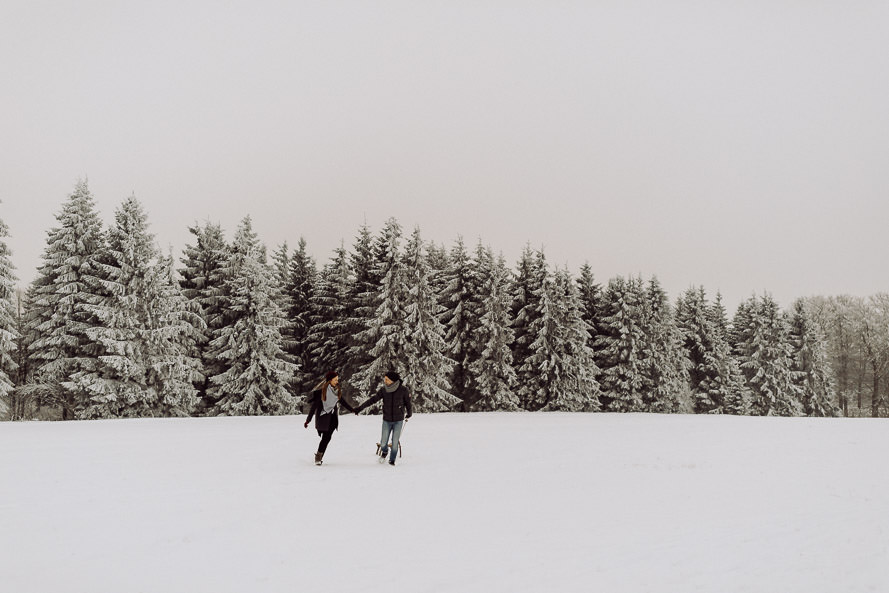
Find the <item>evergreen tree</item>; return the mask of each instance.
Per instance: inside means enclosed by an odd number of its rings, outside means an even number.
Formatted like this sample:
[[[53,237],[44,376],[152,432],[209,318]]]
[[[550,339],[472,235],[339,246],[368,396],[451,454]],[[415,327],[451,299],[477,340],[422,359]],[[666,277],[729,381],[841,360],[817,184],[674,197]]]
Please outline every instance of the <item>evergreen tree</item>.
[[[599,317],[601,305],[602,291],[601,286],[596,283],[590,265],[586,262],[581,268],[577,283],[580,298],[582,317],[589,327],[589,345],[592,347],[598,332]]]
[[[405,315],[403,331],[404,341],[402,360],[404,371],[403,377],[411,392],[411,396],[418,411],[427,412],[437,412],[453,410],[460,401],[450,391],[449,376],[454,363],[445,355],[444,328],[439,319],[443,310],[429,282],[431,271],[426,260],[425,249],[419,228],[416,228],[407,244],[402,263],[403,279],[406,289],[404,308]]]
[[[770,295],[765,295],[760,299],[753,297],[738,308],[733,324],[734,343],[733,347],[752,395],[752,413],[759,415],[797,416],[803,414],[803,408],[799,401],[799,391],[794,381],[791,346],[789,340],[788,321]]]
[[[344,394],[350,389],[360,389],[357,376],[361,369],[365,369],[374,361],[371,352],[375,345],[373,334],[369,330],[375,322],[374,316],[380,304],[380,293],[383,276],[391,263],[387,261],[386,229],[382,231],[375,250],[374,239],[366,224],[360,228],[349,257],[351,276],[348,286],[346,313],[346,335],[351,336],[346,361],[340,374],[349,377],[356,377],[352,385],[343,383]],[[391,218],[389,224],[395,221]],[[400,237],[400,227],[398,233]]]
[[[431,241],[427,246],[427,260],[430,270],[429,284],[434,294],[442,295],[449,281],[447,273],[451,266],[450,257],[447,250],[444,245],[438,245]]]
[[[583,309],[578,288],[566,268],[557,271],[551,280],[547,278],[541,291],[542,315],[532,327],[532,333],[538,337],[532,344],[533,353],[527,362],[538,375],[540,381],[539,388],[543,398],[537,402],[546,411],[596,411],[600,410],[599,385],[595,378],[599,371],[595,363],[593,350],[588,346],[589,326],[583,319]]]
[[[77,414],[83,418],[142,417],[189,414],[196,403],[196,391],[189,381],[198,375],[196,360],[188,356],[195,329],[190,322],[201,323],[188,315],[185,300],[173,284],[168,268],[170,262],[161,256],[148,229],[147,216],[135,197],[129,197],[116,212],[116,224],[109,229],[106,247],[98,261],[102,263],[85,279],[96,297],[83,307],[96,322],[85,331],[89,337],[101,346],[102,352],[94,367],[75,374],[71,380],[89,397]]]
[[[11,259],[11,252],[6,243],[5,238],[9,236],[6,224],[0,218],[0,405],[4,402],[9,403],[13,389],[18,367],[16,360],[17,342],[20,336],[17,327],[16,298],[15,285],[17,281]]]
[[[544,293],[544,286],[549,278],[549,270],[542,250],[535,253],[531,251],[530,246],[526,246],[519,261],[512,289],[513,296],[512,315],[515,338],[513,344],[513,359],[517,377],[517,394],[522,408],[528,410],[539,409],[541,403],[537,377],[529,360],[533,354],[532,344],[540,337],[533,333],[533,327],[539,324],[545,307],[541,300]]]
[[[34,398],[26,393],[29,381],[32,374],[28,362],[29,345],[34,339],[33,334],[29,334],[28,323],[28,307],[29,291],[16,289],[15,305],[16,309],[16,332],[18,336],[14,357],[16,366],[16,370],[13,381],[16,386],[12,393],[10,416],[9,420],[21,420],[29,418],[34,410]]]
[[[595,342],[596,363],[600,370],[599,381],[602,392],[601,399],[607,410],[621,412],[639,412],[645,410],[644,402],[647,370],[643,349],[647,339],[643,325],[644,292],[641,279],[617,277],[609,281],[603,295],[599,334]]]
[[[349,298],[351,287],[351,273],[346,251],[342,246],[335,250],[334,256],[324,267],[319,274],[316,285],[309,298],[311,314],[308,325],[308,334],[309,368],[319,375],[331,370],[347,368],[353,338],[350,325],[351,306]],[[341,378],[344,397],[352,397],[354,388]],[[305,393],[311,386],[300,392]]]
[[[298,365],[299,370],[294,377],[293,389],[295,394],[303,393],[311,388],[315,381],[315,376],[318,372],[313,366],[310,351],[310,335],[313,311],[311,301],[318,274],[315,262],[307,252],[307,244],[304,238],[300,238],[299,246],[290,259],[288,273],[282,278],[288,282],[285,286],[288,324],[285,333],[286,350],[290,361]]]
[[[162,257],[149,271],[148,285],[151,289],[147,296],[151,324],[148,330],[147,365],[149,377],[148,384],[153,386],[159,394],[160,414],[166,417],[192,416],[200,402],[200,392],[194,387],[203,383],[205,379],[202,359],[199,353],[198,345],[205,336],[206,325],[199,311],[183,294],[177,280],[174,257],[170,254]]]
[[[31,381],[24,391],[25,395],[38,397],[38,402],[61,407],[63,420],[73,418],[78,409],[87,404],[89,395],[70,379],[79,373],[93,370],[102,351],[100,346],[86,334],[86,329],[95,326],[95,318],[84,308],[95,300],[85,279],[95,273],[98,265],[98,257],[105,243],[102,225],[86,181],[80,181],[56,217],[59,225],[48,232],[47,241],[38,275],[32,284],[32,295],[28,334],[34,338],[30,341],[28,365],[33,369]]]
[[[706,384],[716,373],[715,365],[716,329],[712,324],[704,288],[688,289],[677,301],[676,314],[677,326],[683,337],[683,343],[690,361],[689,378],[695,413],[711,413],[721,408],[723,402],[713,400]]]
[[[447,355],[455,362],[450,380],[454,394],[461,400],[460,411],[468,411],[479,396],[477,389],[472,385],[469,370],[470,365],[477,356],[477,350],[472,342],[473,331],[477,328],[479,315],[477,277],[473,267],[478,267],[478,261],[471,263],[461,236],[451,250],[450,263],[444,275],[443,291],[439,292],[444,309],[441,320],[447,328],[445,339],[447,346]]]
[[[189,302],[189,311],[200,316],[200,322],[195,325],[198,333],[194,352],[190,353],[201,361],[201,379],[195,384],[200,399],[198,411],[204,413],[216,403],[208,393],[209,377],[220,374],[225,370],[221,363],[208,359],[209,344],[212,334],[220,330],[225,322],[222,313],[225,305],[223,265],[229,256],[229,247],[226,242],[221,226],[207,221],[201,226],[196,224],[188,228],[194,239],[194,245],[186,245],[180,262],[185,266],[179,269],[182,292]]]
[[[646,339],[643,351],[646,362],[646,384],[643,397],[648,412],[673,413],[685,410],[691,411],[692,405],[689,387],[688,370],[689,363],[685,352],[682,347],[683,338],[676,326],[672,310],[667,296],[657,279],[653,277],[649,282],[645,295],[643,313]]]
[[[376,303],[375,311],[365,319],[366,328],[356,336],[356,344],[370,345],[369,360],[357,371],[355,385],[360,393],[369,395],[379,383],[383,374],[391,369],[401,372],[409,329],[405,323],[408,286],[405,282],[400,249],[402,234],[401,226],[394,218],[390,218],[385,225],[375,246],[375,266],[369,278],[382,278],[379,290],[376,294],[365,293],[361,298],[364,304]],[[357,352],[353,358],[359,358]]]
[[[286,240],[272,253],[272,266],[277,282],[279,286],[286,287],[291,284],[291,257]],[[282,304],[282,308],[287,309],[290,304]]]
[[[240,224],[235,236],[229,258],[223,265],[222,272],[225,279],[224,292],[227,298],[227,310],[223,311],[223,318],[231,320],[216,331],[210,345],[209,358],[222,363],[226,370],[210,379],[210,394],[216,402],[212,412],[218,415],[259,415],[288,413],[294,408],[287,389],[287,384],[296,369],[295,365],[284,360],[281,331],[286,323],[285,312],[281,310],[274,297],[279,288],[274,272],[267,263],[265,250],[252,228],[251,220],[248,216]]]
[[[474,403],[471,411],[514,411],[519,409],[519,402],[514,390],[517,381],[513,363],[511,347],[514,337],[510,312],[511,300],[508,270],[502,256],[496,262],[490,248],[476,255],[476,262],[479,278],[483,279],[479,295],[482,306],[479,324],[473,331],[473,341],[481,347],[480,355],[469,364],[469,371],[480,396]]]
[[[695,413],[720,413],[745,414],[749,412],[749,399],[744,386],[744,379],[737,362],[731,354],[731,347],[727,339],[727,322],[724,309],[719,298],[712,305],[707,299],[705,291],[703,287],[697,289],[690,289],[678,299],[676,311],[677,325],[684,339],[684,345],[690,359],[689,377]]]
[[[715,300],[708,308],[710,324],[714,330],[713,364],[716,369],[716,374],[704,382],[710,394],[710,400],[716,402],[722,401],[722,412],[727,414],[740,415],[749,415],[751,411],[751,391],[747,388],[744,375],[740,367],[740,363],[734,355],[732,346],[729,340],[729,324],[727,314],[722,302],[722,296],[718,292]]]
[[[827,350],[827,342],[821,329],[812,319],[803,299],[798,299],[793,306],[791,320],[790,338],[793,360],[792,368],[795,375],[795,383],[800,393],[805,413],[810,416],[829,417],[838,415],[838,409],[834,374],[830,366]]]

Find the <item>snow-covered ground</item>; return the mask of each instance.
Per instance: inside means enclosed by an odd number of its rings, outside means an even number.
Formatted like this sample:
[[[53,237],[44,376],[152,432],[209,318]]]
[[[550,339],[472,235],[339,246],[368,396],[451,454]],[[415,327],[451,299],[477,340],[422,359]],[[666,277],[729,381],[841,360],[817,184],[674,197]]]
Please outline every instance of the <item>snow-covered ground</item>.
[[[344,416],[321,468],[311,463],[318,436],[297,417],[0,424],[0,590],[18,593],[257,592],[337,591],[386,592],[596,591],[601,592],[889,592],[889,423],[882,421],[589,414],[525,414],[415,415],[404,430],[404,456],[396,467],[377,464],[373,455],[381,418]]]

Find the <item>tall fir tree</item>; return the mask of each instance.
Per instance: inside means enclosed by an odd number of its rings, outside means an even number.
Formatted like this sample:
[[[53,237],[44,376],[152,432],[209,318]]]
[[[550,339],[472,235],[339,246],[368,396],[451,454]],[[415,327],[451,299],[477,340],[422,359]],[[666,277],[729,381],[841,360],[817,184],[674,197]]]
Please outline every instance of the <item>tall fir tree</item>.
[[[713,325],[708,310],[708,304],[704,287],[689,289],[677,299],[676,314],[677,326],[683,337],[683,345],[686,350],[690,363],[689,370],[689,378],[695,413],[711,413],[721,409],[723,401],[714,401],[705,383],[717,373],[715,367],[716,329]]]
[[[478,354],[473,342],[473,331],[478,327],[479,308],[478,304],[477,271],[478,262],[471,262],[462,238],[460,236],[450,251],[449,265],[444,274],[443,290],[439,293],[443,307],[442,321],[446,328],[445,342],[447,346],[447,356],[454,361],[453,371],[450,378],[453,393],[461,400],[458,408],[462,411],[468,411],[479,396],[477,387],[472,384],[469,367]]]
[[[76,374],[93,370],[102,351],[100,346],[87,335],[87,329],[95,325],[95,320],[85,307],[96,299],[85,279],[97,270],[99,255],[104,247],[105,235],[87,181],[79,181],[56,217],[58,225],[49,231],[38,274],[32,284],[28,333],[33,339],[29,344],[28,364],[32,369],[30,380],[24,391],[26,395],[36,397],[40,403],[62,408],[62,419],[72,419],[79,410],[88,403],[89,395],[71,380]]]
[[[410,390],[414,405],[420,412],[440,412],[454,410],[461,401],[450,392],[449,378],[454,362],[447,357],[444,339],[445,329],[440,320],[442,308],[430,284],[431,271],[426,258],[425,247],[419,228],[415,228],[407,244],[402,263],[402,278],[407,290],[405,294],[403,332],[405,342],[400,363],[404,371],[403,377]]]
[[[116,211],[114,225],[109,229],[106,246],[100,258],[101,265],[85,278],[96,297],[83,307],[95,321],[86,334],[102,347],[102,353],[93,368],[74,374],[71,379],[89,398],[77,414],[83,418],[178,416],[189,415],[197,402],[196,391],[190,381],[198,375],[196,360],[189,356],[189,341],[194,339],[196,320],[189,317],[184,298],[171,282],[167,259],[162,257],[148,229],[147,215],[135,197],[129,197]]]
[[[201,374],[203,378],[196,383],[199,398],[198,413],[206,413],[215,403],[208,392],[209,378],[226,370],[221,364],[208,358],[209,344],[212,334],[221,329],[225,321],[222,314],[225,302],[223,291],[224,279],[222,272],[223,265],[229,256],[229,248],[220,224],[206,221],[202,225],[194,224],[188,229],[194,238],[194,244],[187,244],[179,261],[184,265],[179,269],[182,292],[189,302],[189,310],[199,316],[202,321],[196,325],[198,336],[193,354],[201,361]]]
[[[772,297],[767,294],[761,298],[753,297],[739,306],[733,324],[733,348],[747,381],[752,397],[752,413],[756,415],[797,416],[802,415],[804,411],[799,399],[799,390],[794,380],[793,362],[789,334],[788,320]]]
[[[527,362],[538,375],[540,392],[543,397],[536,404],[546,411],[590,412],[600,410],[599,387],[596,377],[599,371],[594,359],[594,354],[589,345],[589,326],[583,319],[583,309],[578,288],[567,269],[560,269],[549,279],[545,281],[541,293],[542,315],[532,327],[532,333],[538,337],[532,344],[532,355]]]
[[[837,416],[839,411],[836,392],[836,380],[828,359],[826,338],[820,328],[812,319],[804,299],[798,299],[792,306],[790,336],[795,380],[806,415],[810,416],[825,417]]]
[[[308,326],[307,346],[309,354],[308,372],[312,372],[319,376],[330,370],[336,370],[345,376],[343,369],[347,368],[352,338],[350,323],[351,308],[349,299],[351,283],[351,273],[346,250],[341,246],[335,250],[334,256],[323,268],[319,274],[314,290],[310,294],[310,316]],[[340,382],[345,397],[354,398],[354,387],[343,378]]]
[[[689,373],[690,387],[696,413],[720,413],[745,414],[749,412],[749,402],[740,368],[731,353],[731,347],[727,338],[727,319],[719,298],[714,304],[708,301],[704,287],[687,290],[678,300],[676,310],[677,326],[682,334],[690,362]]]
[[[710,317],[718,339],[717,359],[721,361],[717,378],[710,382],[711,399],[724,401],[723,412],[727,414],[740,415],[750,415],[752,407],[752,394],[746,384],[746,379],[740,367],[740,363],[734,354],[727,312],[723,304],[721,294],[717,293],[714,303],[709,308]]]
[[[450,256],[445,246],[431,242],[427,244],[427,260],[430,270],[429,284],[435,294],[439,295],[443,294],[448,283],[447,273],[451,265]]]
[[[589,344],[592,348],[598,332],[599,317],[600,315],[602,292],[602,287],[596,282],[590,265],[586,263],[580,268],[580,274],[577,279],[577,284],[581,306],[582,317],[589,327]]]
[[[20,420],[32,418],[35,411],[34,398],[27,395],[24,391],[29,381],[31,374],[28,362],[28,346],[33,339],[28,334],[28,314],[29,290],[16,289],[15,304],[17,342],[14,357],[16,366],[16,370],[13,381],[16,386],[12,393],[10,420]]]
[[[212,412],[217,415],[262,415],[291,413],[294,404],[286,387],[297,366],[284,360],[282,330],[286,323],[286,317],[275,298],[276,292],[280,290],[273,269],[268,265],[265,251],[252,227],[251,219],[247,216],[240,224],[235,236],[229,258],[223,265],[222,272],[225,279],[224,292],[227,298],[227,311],[223,311],[223,318],[231,321],[214,332],[210,346],[209,359],[221,362],[225,371],[210,378],[211,391],[215,404]]]
[[[379,305],[380,291],[384,272],[387,268],[386,237],[386,229],[382,231],[376,244],[368,226],[364,224],[359,230],[349,255],[349,263],[351,272],[346,303],[346,334],[351,336],[344,367],[338,371],[345,377],[353,377],[353,381],[343,382],[344,393],[361,391],[358,375],[360,371],[370,365],[373,359],[371,352],[375,345],[373,336],[369,330],[374,321],[374,316]],[[390,219],[389,225],[395,220]]]
[[[537,385],[538,379],[529,361],[534,351],[532,345],[538,337],[532,328],[539,323],[544,313],[544,305],[541,301],[545,285],[549,278],[549,271],[543,251],[532,252],[530,246],[526,246],[518,263],[512,288],[513,299],[512,312],[514,335],[513,348],[513,359],[517,377],[517,392],[522,408],[528,410],[538,409],[540,405],[540,391]]]
[[[170,253],[160,258],[157,264],[149,270],[149,317],[152,321],[148,334],[148,361],[149,385],[153,385],[160,395],[160,413],[166,417],[190,416],[194,414],[200,402],[200,393],[196,386],[202,384],[205,379],[202,359],[197,345],[204,339],[206,325],[200,311],[184,296],[178,283],[174,256]]]
[[[692,411],[693,407],[689,386],[688,372],[689,362],[685,351],[682,347],[683,338],[676,326],[672,308],[665,292],[656,277],[651,277],[645,291],[643,313],[646,340],[643,349],[643,355],[646,362],[646,383],[643,397],[647,411],[661,413],[674,413],[682,411]]]
[[[602,392],[602,402],[608,410],[619,412],[640,412],[645,410],[646,365],[643,348],[647,340],[643,324],[644,292],[641,278],[626,279],[617,277],[610,280],[603,294],[599,333],[595,341],[595,351],[600,372],[599,381]]]
[[[4,221],[0,218],[0,402],[7,408],[6,412],[14,410],[15,406],[10,406],[12,393],[15,386],[15,378],[17,374],[18,365],[16,361],[17,345],[20,335],[17,327],[16,296],[16,284],[17,280],[11,258],[11,252],[7,245],[5,240],[9,235],[8,228]]]
[[[478,325],[473,332],[473,340],[480,348],[479,356],[469,364],[469,371],[479,394],[470,411],[515,411],[519,409],[519,401],[515,391],[517,379],[513,364],[511,345],[514,339],[511,314],[510,274],[502,255],[496,261],[490,248],[476,254],[476,263],[478,275],[482,280],[480,287],[481,314]]]
[[[354,358],[358,359],[361,355],[357,350],[364,346],[369,347],[368,359],[356,374],[355,385],[359,393],[369,396],[381,380],[383,374],[389,370],[404,371],[403,364],[407,334],[410,330],[405,323],[406,313],[405,309],[408,299],[401,256],[400,244],[402,239],[402,228],[395,218],[389,218],[375,244],[375,266],[369,278],[383,278],[376,294],[364,293],[361,300],[366,308],[372,304],[376,307],[363,322],[367,327],[356,336],[356,344],[352,350]],[[373,286],[370,280],[367,287]]]
[[[272,253],[272,268],[279,286],[286,287],[291,283],[291,254],[286,240]],[[290,306],[282,302],[281,307],[286,309]]]
[[[292,388],[294,395],[303,393],[311,388],[318,371],[313,366],[309,336],[312,322],[312,296],[317,280],[318,273],[314,259],[307,253],[307,242],[301,237],[298,246],[290,258],[287,273],[283,279],[286,283],[285,288],[288,324],[285,331],[285,349],[291,362],[295,363],[299,368],[294,377]]]

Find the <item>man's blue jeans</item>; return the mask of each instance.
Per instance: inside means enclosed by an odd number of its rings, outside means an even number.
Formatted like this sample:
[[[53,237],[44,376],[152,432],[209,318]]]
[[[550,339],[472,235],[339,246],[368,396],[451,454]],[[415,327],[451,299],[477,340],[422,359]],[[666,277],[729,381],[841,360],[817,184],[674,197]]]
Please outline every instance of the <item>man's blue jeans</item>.
[[[384,458],[387,454],[390,433],[392,436],[392,448],[389,454],[390,463],[394,463],[398,451],[398,447],[403,425],[403,421],[391,422],[384,421],[382,423],[382,431],[380,444],[382,449],[381,453]]]

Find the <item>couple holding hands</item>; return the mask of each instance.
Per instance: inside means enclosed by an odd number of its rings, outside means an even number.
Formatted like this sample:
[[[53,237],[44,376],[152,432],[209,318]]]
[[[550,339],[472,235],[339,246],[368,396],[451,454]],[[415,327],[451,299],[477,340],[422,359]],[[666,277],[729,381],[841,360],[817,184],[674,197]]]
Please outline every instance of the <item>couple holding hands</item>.
[[[384,461],[389,454],[389,464],[394,466],[403,424],[412,416],[412,410],[409,392],[403,384],[400,375],[394,371],[387,371],[383,376],[384,384],[375,395],[356,408],[352,407],[342,396],[339,378],[336,371],[329,371],[325,377],[312,391],[311,407],[304,425],[306,429],[314,416],[315,426],[321,439],[315,458],[315,465],[321,465],[324,454],[334,432],[338,426],[338,404],[342,404],[347,410],[356,414],[382,400],[383,404],[383,418],[380,445],[380,462]],[[392,437],[391,451],[388,445],[390,433]]]

